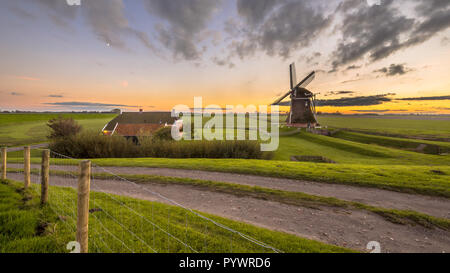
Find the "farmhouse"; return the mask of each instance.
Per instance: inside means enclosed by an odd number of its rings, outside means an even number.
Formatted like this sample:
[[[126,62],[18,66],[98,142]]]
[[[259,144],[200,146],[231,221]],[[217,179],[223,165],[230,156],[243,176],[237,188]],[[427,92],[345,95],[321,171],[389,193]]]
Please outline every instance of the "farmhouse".
[[[102,131],[103,135],[119,135],[127,138],[131,138],[135,139],[139,136],[146,136],[150,135],[159,129],[166,126],[170,126],[174,124],[177,119],[172,117],[170,112],[143,112],[141,109],[140,112],[124,112],[119,115],[108,123],[105,126]]]

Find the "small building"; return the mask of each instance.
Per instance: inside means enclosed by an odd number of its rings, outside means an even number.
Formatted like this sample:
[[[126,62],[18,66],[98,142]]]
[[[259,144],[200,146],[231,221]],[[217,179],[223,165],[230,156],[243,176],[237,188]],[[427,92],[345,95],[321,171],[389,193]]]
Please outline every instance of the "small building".
[[[171,126],[175,123],[177,119],[172,117],[171,112],[143,112],[141,109],[140,112],[124,112],[106,124],[102,131],[103,135],[111,136],[112,135],[117,135],[132,139],[137,142],[137,137],[142,136],[149,136],[156,131],[161,128],[167,126]]]

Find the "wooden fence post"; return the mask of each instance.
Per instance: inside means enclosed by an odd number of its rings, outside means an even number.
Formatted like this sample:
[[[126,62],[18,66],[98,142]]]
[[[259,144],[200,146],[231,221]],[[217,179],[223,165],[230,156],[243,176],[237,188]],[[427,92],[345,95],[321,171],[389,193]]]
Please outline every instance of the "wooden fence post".
[[[1,149],[2,157],[2,179],[6,179],[7,177],[6,172],[7,174],[7,149],[6,147],[2,147]]]
[[[76,239],[80,246],[80,253],[88,253],[88,232],[89,210],[90,181],[91,169],[91,161],[81,161],[80,164],[80,172],[78,184],[78,205],[77,224],[77,228]]]
[[[26,146],[25,148],[24,146],[24,188],[27,189],[30,185],[31,182],[30,177],[30,146]]]
[[[50,150],[46,149],[47,150],[44,150],[42,154],[41,171],[41,204],[46,204],[48,201],[48,194],[49,180]]]

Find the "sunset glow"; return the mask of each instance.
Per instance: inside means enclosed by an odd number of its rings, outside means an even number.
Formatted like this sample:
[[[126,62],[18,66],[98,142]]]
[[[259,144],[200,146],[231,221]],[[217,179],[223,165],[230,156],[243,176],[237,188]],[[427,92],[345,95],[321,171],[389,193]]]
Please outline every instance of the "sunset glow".
[[[450,114],[450,100],[397,100],[401,98],[443,97],[450,95],[450,80],[448,69],[450,65],[450,19],[440,20],[441,24],[425,29],[427,21],[440,16],[440,9],[423,14],[418,9],[423,1],[381,1],[381,5],[371,4],[361,1],[279,1],[275,4],[266,5],[264,10],[255,7],[250,10],[240,1],[170,1],[192,6],[161,8],[159,1],[83,0],[81,6],[69,6],[63,0],[12,1],[6,1],[0,12],[1,55],[0,70],[0,110],[70,111],[75,110],[106,110],[117,108],[136,111],[141,107],[147,111],[170,110],[177,104],[193,105],[193,96],[203,96],[204,104],[231,105],[268,105],[280,94],[288,91],[289,85],[288,65],[296,61],[298,79],[316,69],[317,77],[308,87],[322,100],[390,94],[390,100],[377,105],[327,106],[317,108],[320,112],[400,114],[413,113],[438,114]],[[377,28],[369,29],[374,23],[370,13],[381,13],[394,29],[384,30],[391,37],[385,41],[375,41]],[[301,14],[315,12],[316,17],[294,22]],[[350,50],[351,46],[369,49],[359,55]],[[354,22],[359,16],[365,20],[357,30]],[[374,53],[389,50],[387,54],[374,60]],[[344,6],[349,2],[354,2],[352,9]],[[420,42],[409,42],[414,38],[420,38]],[[411,26],[402,26],[402,20]],[[198,14],[187,12],[190,8]],[[343,94],[337,91],[352,91]]]

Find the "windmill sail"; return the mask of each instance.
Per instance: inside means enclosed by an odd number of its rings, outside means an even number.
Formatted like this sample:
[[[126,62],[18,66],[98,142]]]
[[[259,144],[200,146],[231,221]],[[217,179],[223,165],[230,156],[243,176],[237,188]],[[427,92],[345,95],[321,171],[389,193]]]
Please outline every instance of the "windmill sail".
[[[285,99],[287,97],[293,92],[291,91],[288,92],[281,97],[273,103],[270,105],[279,105],[281,101]]]
[[[295,87],[295,88],[299,87],[304,88],[308,86],[315,78],[315,71],[312,72]]]
[[[297,83],[296,74],[296,70],[295,63],[292,63],[290,66],[290,84],[291,92],[295,87],[295,86]]]

